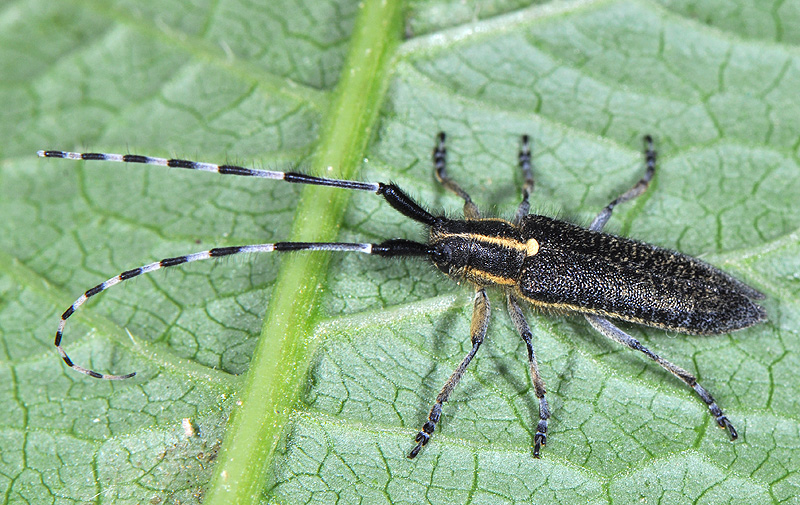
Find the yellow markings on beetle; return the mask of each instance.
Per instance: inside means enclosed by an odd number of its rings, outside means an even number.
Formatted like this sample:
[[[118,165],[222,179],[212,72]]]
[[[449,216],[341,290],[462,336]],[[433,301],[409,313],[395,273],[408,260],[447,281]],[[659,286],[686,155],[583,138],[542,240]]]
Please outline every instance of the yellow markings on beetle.
[[[539,250],[539,242],[535,239],[531,238],[525,243],[509,238],[471,233],[455,233],[453,234],[443,234],[442,238],[447,237],[461,238],[474,240],[481,242],[516,250],[530,256],[537,254]]]
[[[472,277],[485,280],[489,283],[499,285],[516,285],[517,283],[515,279],[508,277],[498,276],[477,268],[467,267],[465,270],[467,277]]]
[[[533,256],[537,254],[539,250],[539,244],[537,240],[531,237],[525,244],[526,250],[526,256]]]

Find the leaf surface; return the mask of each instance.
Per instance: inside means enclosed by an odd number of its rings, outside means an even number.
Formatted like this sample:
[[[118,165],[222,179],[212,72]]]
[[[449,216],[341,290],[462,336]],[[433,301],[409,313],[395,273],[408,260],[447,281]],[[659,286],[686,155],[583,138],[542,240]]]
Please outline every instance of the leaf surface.
[[[222,452],[234,417],[256,406],[243,400],[250,383],[261,381],[284,402],[259,404],[272,439],[253,439],[246,451],[264,454],[265,476],[257,472],[257,497],[263,503],[795,503],[800,492],[800,381],[800,199],[798,161],[800,62],[796,49],[798,11],[787,1],[770,10],[748,2],[632,1],[515,2],[420,0],[405,7],[405,40],[374,69],[374,89],[352,110],[342,112],[342,97],[360,95],[345,77],[370,59],[354,53],[354,35],[365,23],[357,2],[158,2],[154,1],[8,2],[0,8],[0,103],[0,216],[0,399],[0,486],[8,503],[188,503],[221,496],[220,470],[245,452]],[[616,210],[608,229],[704,258],[765,292],[769,323],[726,336],[696,337],[625,327],[655,352],[696,373],[736,425],[741,440],[730,443],[694,395],[660,367],[596,335],[581,318],[527,312],[553,415],[542,460],[530,457],[538,406],[527,376],[525,349],[496,293],[488,338],[444,411],[431,444],[413,462],[405,457],[443,382],[469,349],[470,289],[452,283],[422,262],[350,255],[305,260],[268,255],[194,263],[135,279],[98,296],[70,318],[64,341],[74,361],[104,372],[140,372],[131,382],[107,383],[80,376],[62,365],[51,347],[58,316],[85,290],[122,271],[156,260],[219,246],[328,237],[357,242],[400,237],[424,240],[424,231],[374,196],[323,188],[313,193],[293,185],[152,167],[34,159],[38,148],[126,152],[280,169],[296,166],[315,174],[348,173],[360,180],[395,182],[432,209],[458,216],[462,202],[437,185],[429,165],[435,133],[448,132],[449,171],[489,215],[512,216],[520,197],[516,153],[521,133],[533,136],[536,185],[532,210],[587,224],[598,210],[637,180],[642,170],[641,135],[656,136],[660,168],[647,195]],[[255,363],[254,349],[283,339],[299,357],[268,378]],[[270,335],[276,308],[299,299],[306,313],[292,333]],[[327,169],[337,135],[358,141],[341,147],[342,165]],[[387,40],[402,35],[391,22],[385,29]],[[250,492],[232,490],[243,501]]]

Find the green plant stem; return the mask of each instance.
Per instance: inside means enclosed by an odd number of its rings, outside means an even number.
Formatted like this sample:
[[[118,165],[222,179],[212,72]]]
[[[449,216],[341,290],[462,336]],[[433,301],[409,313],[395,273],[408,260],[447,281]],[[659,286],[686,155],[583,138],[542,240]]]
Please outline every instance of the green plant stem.
[[[306,371],[315,346],[311,338],[315,317],[309,317],[314,311],[329,259],[329,255],[297,254],[284,258],[258,345],[255,351],[244,387],[237,399],[205,504],[250,503],[257,499],[266,481],[272,455],[284,432],[284,428],[305,382]],[[387,86],[390,64],[402,34],[402,10],[399,2],[370,0],[363,3],[354,28],[352,44],[323,127],[313,169],[314,173],[350,179],[359,165],[377,117],[378,109]],[[309,187],[304,190],[294,226],[293,239],[328,241],[335,239],[349,196],[348,192],[327,188]]]

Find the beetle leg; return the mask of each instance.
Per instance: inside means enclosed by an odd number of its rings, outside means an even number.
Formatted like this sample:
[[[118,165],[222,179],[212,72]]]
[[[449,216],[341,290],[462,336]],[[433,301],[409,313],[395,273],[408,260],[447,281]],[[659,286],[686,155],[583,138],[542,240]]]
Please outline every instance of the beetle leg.
[[[518,208],[513,223],[518,226],[522,220],[529,212],[530,206],[529,201],[529,197],[534,188],[534,182],[531,163],[531,152],[530,137],[524,134],[521,138],[521,144],[518,156],[518,164],[523,174],[524,180],[521,190],[522,194],[522,200]]]
[[[696,378],[689,372],[675,365],[654,353],[644,346],[640,342],[617,327],[606,319],[595,315],[585,314],[587,321],[598,331],[607,337],[630,348],[641,352],[656,362],[691,387],[707,405],[718,426],[728,431],[731,440],[735,440],[738,436],[737,432],[732,424],[724,414],[711,395],[698,383]]]
[[[415,458],[423,446],[427,445],[441,416],[442,404],[447,402],[452,391],[460,381],[467,367],[473,358],[484,339],[488,326],[491,311],[489,300],[484,289],[480,288],[476,291],[471,327],[471,340],[473,347],[454,371],[445,384],[437,397],[426,422],[415,438],[416,445],[409,454],[409,458]]]
[[[516,328],[525,343],[527,348],[530,374],[535,393],[539,401],[539,420],[536,433],[534,437],[534,445],[533,456],[539,459],[540,448],[546,444],[546,438],[548,421],[550,414],[548,403],[545,397],[546,390],[544,382],[541,377],[538,365],[531,342],[532,334],[522,311],[515,297],[510,292],[507,296],[507,304],[509,313]]]
[[[451,179],[446,169],[446,158],[447,150],[445,144],[446,136],[444,132],[440,132],[437,136],[437,143],[433,151],[432,157],[434,166],[434,170],[437,180],[446,188],[460,197],[465,201],[463,212],[467,219],[476,219],[480,218],[480,213],[476,205],[466,191],[461,188],[455,181]]]
[[[655,171],[657,154],[653,147],[653,138],[649,135],[644,135],[645,148],[646,170],[644,175],[634,186],[607,205],[594,219],[588,228],[593,231],[601,231],[611,216],[614,208],[617,205],[634,199],[646,191]]]

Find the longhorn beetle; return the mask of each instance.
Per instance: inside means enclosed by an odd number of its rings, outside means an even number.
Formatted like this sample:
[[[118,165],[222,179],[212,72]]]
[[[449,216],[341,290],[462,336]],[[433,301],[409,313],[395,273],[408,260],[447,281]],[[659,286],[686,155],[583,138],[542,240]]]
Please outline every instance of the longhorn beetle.
[[[413,458],[428,443],[441,416],[442,408],[483,342],[489,324],[490,304],[485,289],[495,285],[505,292],[510,318],[526,345],[531,379],[539,405],[539,419],[534,437],[533,457],[538,458],[546,440],[550,412],[531,340],[533,336],[519,303],[521,299],[537,308],[582,314],[592,327],[610,339],[644,354],[690,386],[708,407],[718,426],[727,430],[732,441],[739,435],[713,398],[690,373],[659,356],[613,324],[608,318],[684,333],[704,335],[720,334],[742,329],[766,320],[766,311],[752,300],[765,298],[763,294],[707,263],[674,251],[601,232],[618,204],[634,199],[646,190],[655,172],[656,156],[651,136],[644,136],[646,168],[644,176],[631,188],[607,205],[586,228],[545,216],[529,214],[529,196],[534,187],[529,136],[523,135],[517,161],[523,174],[522,200],[512,221],[482,217],[471,197],[447,174],[445,134],[439,132],[433,154],[434,174],[441,184],[464,200],[464,219],[453,219],[430,213],[394,184],[372,183],[316,177],[296,172],[282,172],[135,155],[39,151],[40,157],[139,163],[278,180],[295,183],[373,192],[383,197],[396,211],[430,228],[427,243],[398,239],[387,240],[379,244],[283,242],[216,248],[188,255],[165,259],[123,272],[86,291],[61,316],[54,342],[63,361],[74,370],[99,379],[117,380],[131,378],[136,372],[120,375],[102,374],[73,363],[61,345],[66,320],[91,297],[127,279],[164,268],[200,260],[247,253],[299,251],[303,250],[357,252],[387,257],[422,256],[455,281],[467,280],[475,289],[474,307],[470,331],[472,347],[441,389],[408,457]]]

